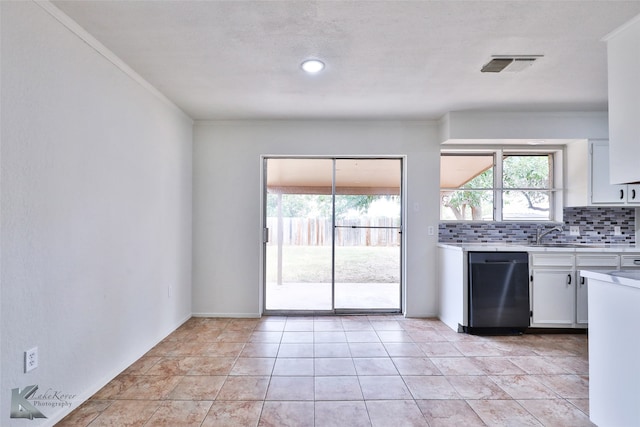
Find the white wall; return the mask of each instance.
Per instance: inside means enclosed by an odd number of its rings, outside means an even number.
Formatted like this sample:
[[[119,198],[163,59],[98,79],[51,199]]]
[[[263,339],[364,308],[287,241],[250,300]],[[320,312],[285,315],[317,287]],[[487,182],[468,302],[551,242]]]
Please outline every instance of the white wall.
[[[48,389],[78,396],[74,403],[90,395],[183,322],[191,315],[191,190],[192,120],[133,80],[34,2],[1,2],[2,55],[1,98],[1,241],[1,383],[0,426],[50,425],[63,414],[63,410],[41,407],[48,420],[11,420],[9,414],[11,389],[37,384],[41,393]],[[38,346],[41,366],[28,374],[23,373],[23,350]]]
[[[420,122],[277,121],[197,122],[194,131],[194,212],[193,315],[257,317],[261,312],[261,176],[261,155],[406,155],[407,219],[405,230],[406,246],[406,315],[411,316],[437,316],[436,250],[437,234],[428,237],[427,228],[430,224],[437,230],[439,215],[439,158],[438,129],[436,123]]]
[[[556,140],[595,139],[608,139],[608,118],[606,112],[482,112],[465,111],[467,112],[450,112],[441,119],[440,140],[445,141],[462,143],[469,141],[487,140],[488,143],[493,143],[497,140]]]

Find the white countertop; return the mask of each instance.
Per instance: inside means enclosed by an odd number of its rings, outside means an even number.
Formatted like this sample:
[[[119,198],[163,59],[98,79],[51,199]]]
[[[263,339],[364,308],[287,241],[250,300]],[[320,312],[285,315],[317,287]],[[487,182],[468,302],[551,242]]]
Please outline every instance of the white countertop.
[[[640,253],[640,247],[633,245],[617,245],[613,244],[607,245],[582,245],[578,244],[570,247],[562,246],[535,246],[522,244],[494,242],[496,243],[448,243],[442,242],[437,244],[440,247],[460,250],[463,251],[484,251],[489,252],[498,251],[507,252],[505,251],[540,252],[567,252],[571,253],[578,252],[609,252],[620,253],[625,252],[636,253]]]
[[[588,278],[601,281],[640,289],[640,270],[623,270],[601,271],[596,271],[582,270],[581,275]]]

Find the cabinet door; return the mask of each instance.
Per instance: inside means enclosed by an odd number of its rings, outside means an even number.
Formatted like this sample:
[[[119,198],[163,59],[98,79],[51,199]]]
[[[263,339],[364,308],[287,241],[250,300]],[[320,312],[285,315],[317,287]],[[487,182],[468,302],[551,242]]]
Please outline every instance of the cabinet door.
[[[640,204],[640,185],[636,184],[629,184],[631,185],[627,185],[627,202],[631,204]]]
[[[626,193],[627,189],[627,185],[614,185],[610,184],[609,167],[609,146],[607,142],[601,141],[594,141],[591,146],[591,203],[598,204],[625,204],[627,197]]]
[[[593,254],[580,254],[576,255],[576,269],[579,269],[576,273],[576,317],[575,321],[578,327],[586,327],[588,324],[588,278],[581,277],[580,270],[606,270],[610,271],[619,269],[620,259],[618,254],[595,253]]]
[[[532,273],[533,279],[531,288],[533,317],[531,326],[551,326],[555,325],[564,326],[571,326],[574,321],[575,300],[576,296],[573,270],[564,270],[534,269]]]
[[[640,181],[640,169],[637,162],[640,157],[640,122],[637,117],[640,105],[640,50],[637,43],[640,38],[640,21],[635,20],[626,25],[623,31],[616,31],[614,35],[607,39],[608,61],[608,100],[609,134],[611,142],[611,164],[613,168],[611,172],[615,182],[635,182]]]
[[[576,287],[576,323],[582,326],[586,326],[588,323],[588,279],[580,276],[579,271],[576,275],[577,286]]]

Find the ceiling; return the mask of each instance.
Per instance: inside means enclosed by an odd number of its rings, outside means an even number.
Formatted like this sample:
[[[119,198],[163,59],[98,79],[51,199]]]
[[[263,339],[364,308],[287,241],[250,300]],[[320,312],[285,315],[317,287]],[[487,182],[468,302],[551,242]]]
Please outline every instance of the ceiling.
[[[304,1],[73,1],[52,2],[194,119],[437,119],[449,111],[576,111],[607,110],[606,47],[602,37],[640,13],[640,1],[536,1]],[[494,55],[545,55],[522,72],[480,73],[481,69]],[[318,75],[307,75],[299,68],[302,60],[313,57],[326,61],[326,69]]]

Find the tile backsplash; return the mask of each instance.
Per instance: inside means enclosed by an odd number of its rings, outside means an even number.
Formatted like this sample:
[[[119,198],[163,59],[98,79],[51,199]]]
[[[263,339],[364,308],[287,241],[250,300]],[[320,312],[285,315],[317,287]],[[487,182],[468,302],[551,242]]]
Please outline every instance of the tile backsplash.
[[[552,232],[544,238],[543,242],[568,243],[605,244],[635,244],[635,208],[601,207],[564,208],[564,233]],[[531,222],[447,222],[439,224],[439,241],[445,243],[486,243],[497,242],[524,244],[531,243],[535,240],[536,228],[540,226],[548,228],[556,224]],[[579,226],[580,236],[569,236],[569,226]],[[614,237],[614,229],[618,225],[622,234]]]

